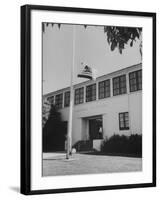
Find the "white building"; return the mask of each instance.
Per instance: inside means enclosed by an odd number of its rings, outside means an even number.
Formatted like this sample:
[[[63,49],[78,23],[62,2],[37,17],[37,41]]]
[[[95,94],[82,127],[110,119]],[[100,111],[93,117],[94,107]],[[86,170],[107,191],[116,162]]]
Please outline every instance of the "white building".
[[[91,80],[78,84],[74,85],[74,100],[73,123],[72,142],[73,146],[76,142],[83,140],[87,141],[89,140],[93,141],[93,146],[95,149],[99,149],[102,139],[108,138],[114,134],[124,135],[137,134],[142,134],[142,64],[137,64],[102,76],[97,78],[96,81]],[[69,112],[70,89],[69,87],[44,95],[44,99],[46,99],[55,104],[61,113],[64,121],[68,122]]]

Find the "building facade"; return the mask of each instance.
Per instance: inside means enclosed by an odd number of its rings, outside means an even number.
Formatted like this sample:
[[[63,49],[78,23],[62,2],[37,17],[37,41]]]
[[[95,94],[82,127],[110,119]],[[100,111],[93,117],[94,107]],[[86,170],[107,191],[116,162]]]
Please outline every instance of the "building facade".
[[[138,134],[142,134],[142,64],[137,64],[102,76],[97,78],[96,81],[91,80],[78,84],[74,85],[74,101],[73,114],[72,143],[73,145],[79,141],[93,141],[93,147],[98,150],[100,146],[102,140],[110,137],[115,134],[124,135]],[[44,95],[43,98],[44,102],[48,101],[50,104],[54,104],[58,108],[62,115],[62,119],[66,122],[68,122],[69,115],[70,89],[69,87]]]

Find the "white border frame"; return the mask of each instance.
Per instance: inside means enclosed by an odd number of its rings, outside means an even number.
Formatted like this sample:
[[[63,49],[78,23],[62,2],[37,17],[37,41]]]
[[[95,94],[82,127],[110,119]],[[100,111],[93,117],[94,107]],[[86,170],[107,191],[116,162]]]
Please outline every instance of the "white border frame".
[[[104,186],[131,184],[152,183],[152,165],[153,161],[152,154],[152,116],[152,87],[153,89],[152,80],[152,59],[153,61],[152,52],[153,52],[152,45],[152,18],[148,17],[113,15],[102,14],[74,13],[67,12],[32,10],[31,13],[31,62],[31,129],[31,190],[42,190],[53,189],[72,188],[81,187]],[[109,25],[143,27],[143,60],[142,64],[143,72],[143,121],[143,168],[142,172],[123,173],[105,174],[85,175],[42,177],[42,159],[41,155],[42,149],[42,127],[41,118],[42,114],[41,109],[42,89],[42,63],[41,54],[42,56],[41,33],[42,35],[41,24],[43,22],[56,22],[65,23]]]

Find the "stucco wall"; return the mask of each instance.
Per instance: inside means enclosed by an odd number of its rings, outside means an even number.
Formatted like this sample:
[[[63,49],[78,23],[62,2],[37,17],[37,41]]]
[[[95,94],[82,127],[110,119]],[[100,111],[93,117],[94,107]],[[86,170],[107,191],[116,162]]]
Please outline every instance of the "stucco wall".
[[[108,98],[102,100],[98,100],[93,102],[89,102],[87,103],[74,106],[73,121],[73,145],[76,141],[84,139],[82,140],[88,139],[88,129],[87,118],[98,115],[102,115],[103,123],[103,133],[104,137],[109,137],[113,135],[114,134],[118,134],[122,135],[123,134],[127,135],[134,134],[141,134],[142,132],[142,92],[141,91],[128,94],[120,95]],[[129,125],[130,129],[128,130],[119,130],[119,113],[122,112],[129,112]],[[69,109],[67,108],[63,108],[65,109],[61,109],[62,116],[64,121],[68,121]]]

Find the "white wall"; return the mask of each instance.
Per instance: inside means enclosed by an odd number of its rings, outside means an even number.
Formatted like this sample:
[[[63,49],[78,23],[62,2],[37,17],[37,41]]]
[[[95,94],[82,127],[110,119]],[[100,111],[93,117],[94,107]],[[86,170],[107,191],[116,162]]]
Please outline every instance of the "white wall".
[[[25,199],[36,200],[50,200],[54,199],[59,200],[64,200],[99,199],[128,200],[143,199],[148,200],[153,199],[158,200],[160,195],[160,175],[159,171],[160,167],[160,158],[159,154],[160,150],[160,136],[159,134],[160,128],[158,124],[157,137],[157,154],[158,152],[157,160],[158,166],[157,164],[158,173],[157,182],[158,188],[147,188],[123,190],[119,190],[79,193],[59,194],[43,195],[26,197],[18,193],[19,187],[19,175],[20,169],[19,164],[20,152],[19,148],[20,144],[20,99],[20,67],[19,63],[20,43],[20,19],[19,6],[26,3],[37,4],[59,5],[64,6],[74,6],[112,9],[144,11],[158,12],[158,19],[159,17],[159,0],[145,1],[133,0],[135,1],[121,0],[122,1],[117,0],[111,1],[101,0],[97,1],[89,0],[77,0],[79,1],[71,0],[44,0],[22,0],[20,1],[7,0],[1,1],[0,12],[1,27],[0,36],[0,61],[1,63],[0,68],[1,72],[0,85],[1,96],[0,101],[1,110],[0,121],[1,122],[0,129],[1,136],[0,145],[0,156],[1,160],[0,169],[0,199],[5,200],[21,200]],[[160,83],[159,58],[158,56],[157,73],[158,98],[157,102],[158,106],[157,119],[157,125],[160,120],[160,98],[159,87]],[[157,41],[158,51],[157,55],[159,55],[159,47],[160,41],[158,37]],[[160,35],[160,27],[158,22],[158,35]]]
[[[142,132],[142,106],[143,90],[142,92],[138,91],[138,92],[131,93],[129,97],[129,101],[130,107],[129,105],[130,111],[129,109],[131,124],[130,123],[132,132],[132,134],[146,134]]]
[[[87,136],[88,132],[87,128],[87,122],[84,118],[92,117],[97,115],[101,115],[103,120],[103,134],[104,138],[108,138],[115,134],[123,135],[138,134],[142,134],[142,91],[129,92],[129,74],[130,72],[139,70],[141,66],[137,66],[133,68],[124,69],[123,72],[116,72],[107,78],[109,78],[111,83],[113,78],[120,75],[126,74],[127,94],[118,95],[113,97],[113,88],[111,84],[110,91],[111,89],[111,96],[107,98],[101,99],[99,100],[97,95],[98,100],[75,105],[73,109],[73,121],[72,144],[80,140],[88,139]],[[129,130],[119,130],[119,114],[124,112],[129,112]],[[69,115],[69,107],[60,109],[61,114],[64,121],[68,121]],[[83,85],[78,87],[86,86],[86,82]],[[97,87],[98,83],[98,82],[102,80],[97,81]],[[97,93],[98,95],[98,90]]]
[[[74,107],[73,122],[73,144],[79,140],[83,139],[84,141],[85,137],[85,131],[87,134],[87,127],[83,127],[82,118],[95,116],[98,115],[102,115],[103,119],[103,132],[104,136],[107,136],[108,138],[114,134],[125,135],[136,134],[142,134],[142,91],[138,91],[128,95],[129,94],[120,95],[112,97],[106,98],[102,100],[95,101],[82,104],[80,104]],[[122,112],[129,112],[130,128],[129,130],[119,130],[119,113],[121,113]],[[68,121],[68,120],[69,112],[68,114],[69,108],[65,108],[61,110],[61,111],[63,118],[63,120]]]

